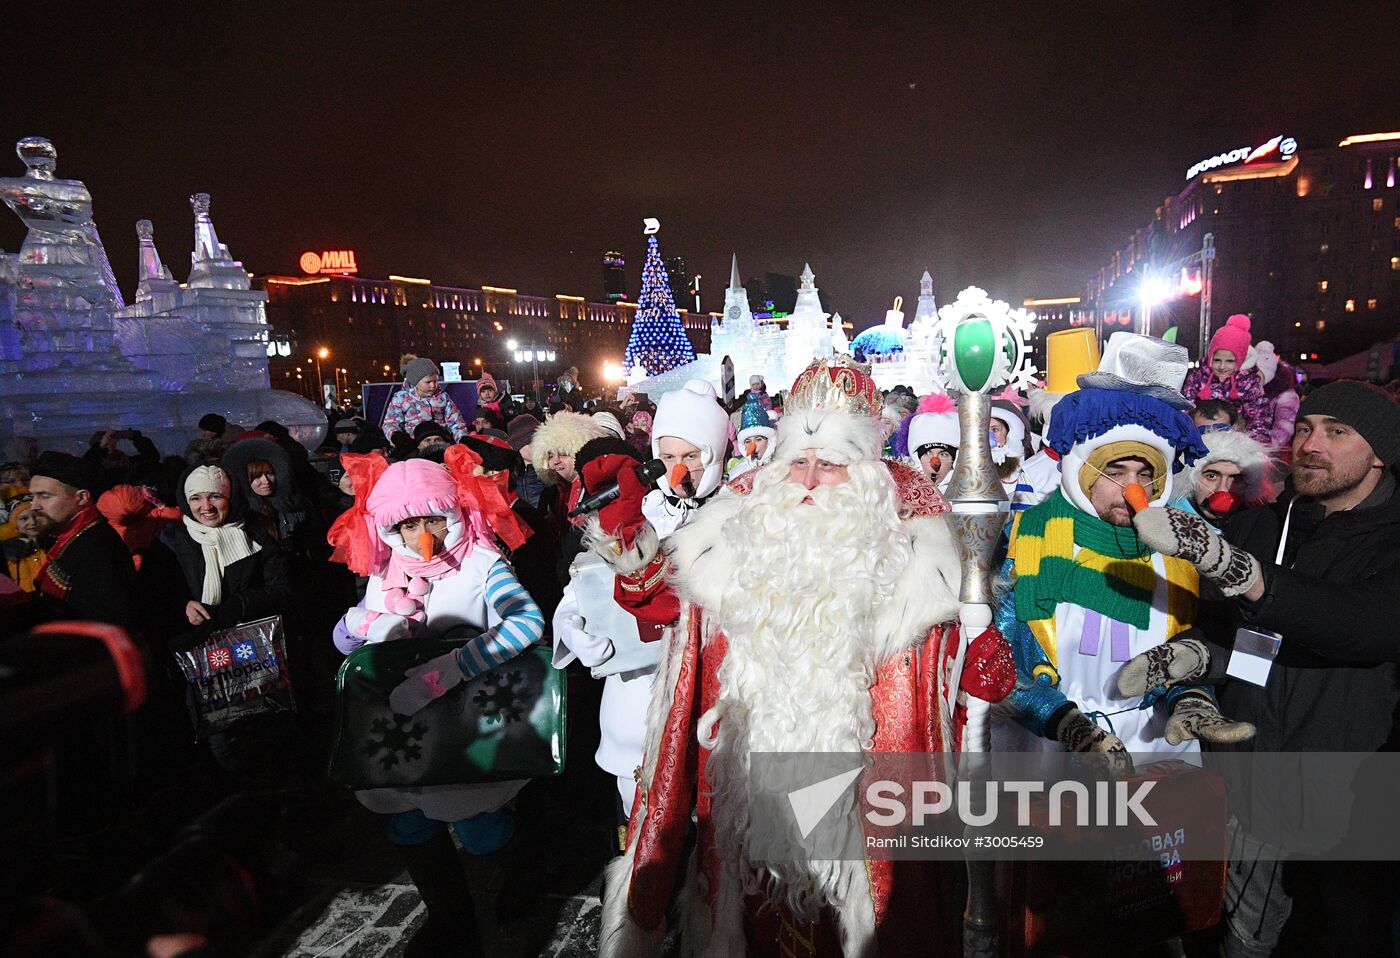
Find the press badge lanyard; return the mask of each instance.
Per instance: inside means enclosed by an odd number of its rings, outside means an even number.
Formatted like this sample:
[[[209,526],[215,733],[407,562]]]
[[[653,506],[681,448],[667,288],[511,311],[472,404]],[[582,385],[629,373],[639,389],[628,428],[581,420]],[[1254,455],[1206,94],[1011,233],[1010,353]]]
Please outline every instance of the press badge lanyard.
[[[1271,669],[1282,642],[1282,635],[1271,631],[1241,627],[1236,632],[1234,645],[1227,667],[1227,674],[1260,687],[1266,686]],[[1275,558],[1275,565],[1284,566],[1284,559],[1295,498],[1288,506]]]

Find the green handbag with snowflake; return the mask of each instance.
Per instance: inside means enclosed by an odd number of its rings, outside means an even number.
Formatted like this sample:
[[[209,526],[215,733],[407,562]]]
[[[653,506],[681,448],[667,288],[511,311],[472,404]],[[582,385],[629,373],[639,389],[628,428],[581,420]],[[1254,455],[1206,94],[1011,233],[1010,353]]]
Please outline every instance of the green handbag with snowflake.
[[[337,676],[336,720],[328,775],[331,780],[354,788],[407,787],[482,783],[555,776],[564,769],[566,745],[566,673],[552,667],[549,649],[537,644],[510,661],[459,684],[411,716],[395,715],[388,706],[389,694],[403,679],[405,671],[463,645],[460,636],[453,640],[401,641],[364,645],[344,659]]]

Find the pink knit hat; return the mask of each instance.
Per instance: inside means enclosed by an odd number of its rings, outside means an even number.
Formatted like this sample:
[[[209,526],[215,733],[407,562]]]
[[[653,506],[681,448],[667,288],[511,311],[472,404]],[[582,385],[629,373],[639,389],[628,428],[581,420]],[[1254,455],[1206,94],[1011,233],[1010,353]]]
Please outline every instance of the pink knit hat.
[[[479,390],[484,387],[491,387],[499,392],[499,388],[495,380],[489,372],[483,370],[480,375],[477,385]]]
[[[1212,361],[1216,352],[1222,349],[1231,352],[1240,367],[1244,364],[1251,342],[1250,330],[1251,326],[1249,318],[1241,313],[1230,316],[1224,325],[1216,331],[1209,344],[1207,362]]]

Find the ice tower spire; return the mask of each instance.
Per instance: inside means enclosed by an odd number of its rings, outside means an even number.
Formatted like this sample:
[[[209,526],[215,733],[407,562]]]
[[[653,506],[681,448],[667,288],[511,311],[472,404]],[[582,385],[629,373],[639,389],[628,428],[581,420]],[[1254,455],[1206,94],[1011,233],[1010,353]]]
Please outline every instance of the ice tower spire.
[[[241,264],[232,259],[227,247],[220,243],[210,216],[210,196],[206,193],[196,193],[190,197],[191,206],[195,214],[195,248],[191,255],[192,267],[187,285],[191,288],[208,288],[246,290],[251,289],[249,279]]]
[[[153,226],[150,220],[143,219],[136,222],[136,232],[138,236],[138,273],[137,302],[149,299],[158,292],[178,292],[178,285],[174,280],[168,268],[162,262],[153,239]]]

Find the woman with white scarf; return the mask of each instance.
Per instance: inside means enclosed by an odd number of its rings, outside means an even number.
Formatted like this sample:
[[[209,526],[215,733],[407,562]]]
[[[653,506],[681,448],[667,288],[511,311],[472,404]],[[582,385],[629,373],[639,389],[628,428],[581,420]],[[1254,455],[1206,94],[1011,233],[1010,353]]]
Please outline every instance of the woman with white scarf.
[[[244,525],[242,503],[226,472],[216,464],[190,468],[179,485],[183,523],[173,528],[172,546],[184,577],[183,609],[170,611],[182,615],[191,628],[171,641],[174,648],[190,648],[207,638],[210,632],[289,611],[292,596],[289,554],[256,523]],[[241,719],[228,728],[210,734],[208,744],[215,759],[238,785],[308,782],[315,777],[315,763],[295,723],[287,713],[264,713]]]
[[[176,531],[173,547],[183,572],[189,596],[183,615],[192,627],[212,626],[222,628],[284,612],[292,599],[288,555],[257,526],[244,524],[240,504],[228,475],[217,465],[202,465],[189,470],[182,481],[180,503],[184,523]]]

